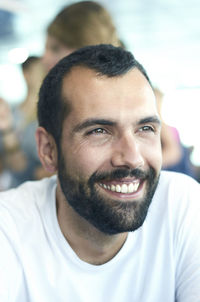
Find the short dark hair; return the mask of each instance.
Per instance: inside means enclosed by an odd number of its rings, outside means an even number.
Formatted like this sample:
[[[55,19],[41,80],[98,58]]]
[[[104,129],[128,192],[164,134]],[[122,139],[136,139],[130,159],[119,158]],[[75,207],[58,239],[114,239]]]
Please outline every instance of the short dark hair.
[[[96,75],[100,76],[104,75],[108,77],[113,77],[123,75],[133,68],[137,68],[145,77],[150,84],[152,86],[145,70],[141,64],[135,59],[131,52],[127,51],[122,48],[104,44],[101,45],[87,46],[75,51],[58,62],[50,71],[44,80],[39,93],[38,114],[39,125],[45,128],[54,138],[58,146],[62,132],[62,125],[64,120],[69,112],[69,104],[63,100],[62,91],[62,85],[63,79],[70,71],[74,66],[82,66],[96,71]]]

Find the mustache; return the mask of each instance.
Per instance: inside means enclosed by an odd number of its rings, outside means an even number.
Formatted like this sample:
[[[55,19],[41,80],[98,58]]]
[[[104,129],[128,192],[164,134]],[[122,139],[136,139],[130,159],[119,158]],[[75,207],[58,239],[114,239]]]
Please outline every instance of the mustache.
[[[145,171],[143,171],[139,169],[124,169],[120,168],[122,169],[118,169],[108,172],[94,172],[90,178],[90,183],[98,182],[104,180],[108,181],[111,180],[118,180],[122,178],[129,177],[135,177],[140,179],[143,180],[151,177],[152,173],[151,167],[149,170]]]

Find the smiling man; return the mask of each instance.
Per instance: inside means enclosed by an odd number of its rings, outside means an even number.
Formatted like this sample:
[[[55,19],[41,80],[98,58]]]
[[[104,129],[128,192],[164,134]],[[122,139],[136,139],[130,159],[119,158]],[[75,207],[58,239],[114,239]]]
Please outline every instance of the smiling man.
[[[160,136],[161,125],[151,84],[145,70],[128,51],[108,45],[100,45],[82,48],[61,60],[48,74],[41,87],[38,108],[39,125],[36,135],[40,159],[46,170],[57,175],[40,181],[26,183],[16,189],[0,194],[0,242],[1,246],[0,275],[0,300],[5,302],[40,301],[57,302],[61,301],[114,302],[175,302],[197,302],[200,298],[200,218],[200,185],[187,176],[171,172],[160,172],[162,162]]]
[[[72,211],[70,215],[83,218],[98,230],[106,234],[115,234],[124,232],[133,231],[142,225],[146,216],[149,205],[156,188],[161,164],[160,135],[160,124],[156,109],[155,100],[150,84],[142,73],[136,67],[125,75],[116,77],[99,75],[93,70],[83,67],[75,67],[63,81],[63,98],[69,99],[71,110],[69,115],[63,123],[62,137],[60,141],[60,157],[58,161],[59,189],[57,193],[58,206],[62,195],[70,203]],[[49,160],[46,164],[43,154],[44,147],[42,139],[40,154],[44,164],[48,170]],[[47,136],[43,129],[38,129],[38,136]],[[119,240],[121,246],[124,240]],[[69,215],[69,209],[65,213]]]

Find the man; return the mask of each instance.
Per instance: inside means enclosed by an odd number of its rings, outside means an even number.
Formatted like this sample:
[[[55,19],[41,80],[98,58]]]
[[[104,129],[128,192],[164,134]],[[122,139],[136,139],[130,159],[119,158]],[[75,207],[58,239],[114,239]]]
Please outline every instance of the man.
[[[107,45],[101,45],[82,48],[63,59],[48,74],[41,88],[38,106],[39,127],[36,134],[39,155],[45,170],[58,175],[41,181],[24,183],[20,188],[0,194],[0,244],[1,248],[0,273],[0,301],[28,302],[44,301],[53,302],[63,301],[156,302],[196,302],[200,300],[200,248],[199,237],[200,189],[199,184],[187,176],[170,172],[161,172],[160,122],[157,111],[155,97],[148,77],[144,69],[129,52]]]

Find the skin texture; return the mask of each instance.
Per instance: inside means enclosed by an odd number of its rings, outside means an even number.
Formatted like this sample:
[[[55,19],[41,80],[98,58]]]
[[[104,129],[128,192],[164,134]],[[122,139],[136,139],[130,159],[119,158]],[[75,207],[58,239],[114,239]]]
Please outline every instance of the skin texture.
[[[49,71],[52,67],[56,65],[56,63],[64,57],[68,55],[75,50],[70,48],[69,48],[54,37],[49,35],[47,35],[46,43],[45,46],[45,50],[43,56],[43,63],[47,71]]]
[[[84,183],[86,196],[90,194],[90,188],[88,184],[92,176],[98,175],[93,184],[95,191],[109,208],[119,213],[119,204],[126,204],[129,212],[130,204],[134,204],[131,215],[127,214],[125,206],[120,214],[135,221],[137,217],[137,210],[143,202],[149,190],[153,185],[155,190],[160,171],[161,163],[160,127],[154,94],[148,82],[139,70],[133,69],[124,75],[111,78],[104,76],[96,76],[95,72],[83,67],[76,67],[64,78],[62,94],[70,100],[71,111],[64,121],[59,157],[54,139],[42,127],[38,128],[36,138],[37,138],[39,155],[44,167],[51,172],[58,172],[59,177],[57,191],[57,212],[59,224],[63,234],[79,257],[83,260],[93,264],[102,264],[111,259],[120,249],[127,237],[127,231],[116,232],[111,235],[96,226],[78,212],[71,204],[71,196],[67,195],[70,187],[65,190],[65,179],[73,180],[72,184]],[[102,187],[102,184],[111,185],[137,183],[139,184],[138,189],[130,194],[118,193]],[[145,176],[154,171],[152,182]],[[115,171],[122,172],[114,177]]]

